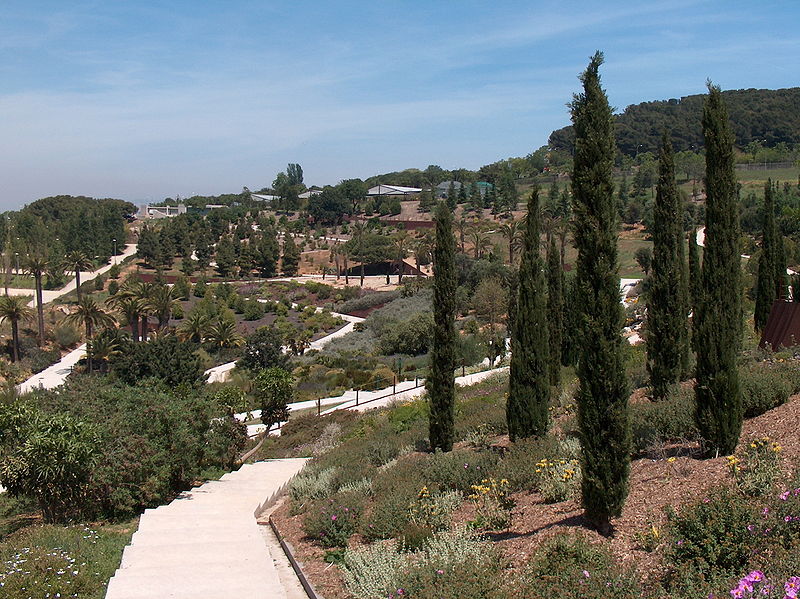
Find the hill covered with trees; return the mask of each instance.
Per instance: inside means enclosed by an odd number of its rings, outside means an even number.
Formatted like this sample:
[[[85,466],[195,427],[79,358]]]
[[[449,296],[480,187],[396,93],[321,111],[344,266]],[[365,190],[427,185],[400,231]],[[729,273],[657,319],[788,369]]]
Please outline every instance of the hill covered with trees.
[[[664,129],[670,131],[672,143],[676,151],[698,149],[703,146],[700,124],[704,94],[698,94],[675,99],[646,102],[629,106],[620,114],[615,116],[615,128],[616,142],[621,153],[632,156],[639,152],[656,152]],[[737,146],[742,149],[753,149],[757,146],[775,147],[779,144],[800,144],[800,113],[796,110],[800,103],[800,87],[779,90],[751,89],[723,91],[723,96],[728,106]],[[551,149],[572,152],[575,136],[572,126],[568,126],[555,131],[550,135],[549,142]]]

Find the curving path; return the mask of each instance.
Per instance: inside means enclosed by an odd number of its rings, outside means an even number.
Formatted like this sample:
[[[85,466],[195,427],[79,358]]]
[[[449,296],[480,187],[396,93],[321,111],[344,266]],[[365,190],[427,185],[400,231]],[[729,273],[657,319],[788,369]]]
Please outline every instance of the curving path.
[[[288,483],[304,466],[307,458],[283,459],[243,465],[238,471],[227,473],[219,481],[211,481],[182,494],[169,504],[145,511],[129,544],[124,550],[121,563],[108,585],[105,599],[227,599],[233,597],[267,597],[277,599],[288,599],[293,595],[276,564],[284,558],[283,554],[273,553],[257,519],[283,491]]]

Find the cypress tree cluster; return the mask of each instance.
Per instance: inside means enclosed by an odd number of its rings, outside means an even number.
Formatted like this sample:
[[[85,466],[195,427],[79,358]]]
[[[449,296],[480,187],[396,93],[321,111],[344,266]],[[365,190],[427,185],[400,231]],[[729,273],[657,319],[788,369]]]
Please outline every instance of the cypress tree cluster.
[[[709,84],[709,94],[705,100],[702,121],[706,152],[706,231],[701,281],[701,298],[697,305],[694,320],[697,358],[695,391],[696,403],[695,419],[702,438],[706,454],[710,456],[731,454],[736,446],[742,426],[743,414],[736,359],[741,341],[742,328],[740,239],[737,186],[734,168],[733,137],[726,108],[719,87]]]
[[[524,246],[519,270],[513,332],[513,349],[511,358],[509,384],[509,395],[506,408],[506,415],[510,439],[545,435],[547,429],[550,388],[549,375],[548,327],[546,309],[546,291],[542,261],[539,251],[539,207],[538,188],[534,188],[529,199],[524,240]]]
[[[647,364],[654,399],[665,399],[671,387],[679,381],[688,357],[688,292],[686,285],[682,227],[683,208],[675,179],[674,158],[672,146],[666,133],[664,133],[659,155],[659,176],[653,213],[653,225],[651,229],[653,246],[651,285],[647,305]]]
[[[560,256],[556,244],[555,238],[551,237],[547,255],[547,277],[548,285],[547,318],[549,329],[549,359],[550,385],[556,387],[560,385],[561,375],[563,334],[562,336],[564,304],[563,295],[563,272],[560,261]]]
[[[576,276],[578,297],[581,354],[578,363],[580,386],[578,394],[578,420],[582,445],[582,501],[587,519],[595,524],[603,535],[611,533],[610,518],[620,515],[627,495],[631,444],[628,405],[628,389],[622,357],[622,310],[620,302],[617,256],[617,214],[612,173],[615,150],[611,109],[599,78],[598,70],[603,61],[603,53],[597,52],[582,75],[583,93],[576,95],[571,105],[572,118],[576,135],[572,183],[575,220],[574,236],[578,251]]]
[[[756,286],[756,298],[754,318],[755,330],[759,332],[764,330],[774,301],[784,296],[783,288],[786,275],[786,267],[783,254],[782,239],[777,229],[775,221],[774,188],[772,181],[768,180],[765,186],[764,209],[764,223],[762,237],[762,249],[758,264],[758,272]]]
[[[454,433],[454,415],[455,393],[454,372],[456,365],[456,333],[454,324],[456,312],[455,298],[457,283],[455,268],[455,256],[456,250],[453,232],[452,214],[445,202],[439,202],[435,211],[436,229],[434,256],[434,299],[433,304],[434,324],[429,373],[426,383],[430,404],[429,427],[429,437],[431,448],[449,452],[452,448]]]
[[[690,307],[695,313],[702,294],[701,281],[701,266],[699,245],[697,243],[697,235],[696,231],[693,227],[688,236],[688,287]]]

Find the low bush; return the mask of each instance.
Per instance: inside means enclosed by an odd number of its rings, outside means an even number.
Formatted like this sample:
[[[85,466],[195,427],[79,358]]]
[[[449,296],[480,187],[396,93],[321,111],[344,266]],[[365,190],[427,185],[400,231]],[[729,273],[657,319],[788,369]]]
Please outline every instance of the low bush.
[[[434,532],[440,531],[449,527],[451,514],[462,504],[463,496],[459,491],[452,491],[431,493],[426,486],[423,486],[418,495],[416,500],[408,506],[408,518],[410,522],[420,527],[424,527]]]
[[[766,495],[771,489],[780,473],[780,466],[779,453],[781,449],[779,445],[773,442],[767,437],[751,439],[745,446],[741,459],[734,456],[728,456],[728,463],[729,469],[739,490],[746,495],[754,497]]]
[[[364,499],[362,495],[350,493],[338,493],[334,497],[318,502],[311,507],[304,520],[303,527],[307,536],[317,541],[324,547],[346,547],[349,537],[356,532],[363,507]]]
[[[687,572],[693,572],[702,577],[711,578],[720,574],[734,575],[745,568],[755,539],[748,529],[755,516],[753,507],[738,493],[732,493],[730,489],[720,488],[701,501],[687,507],[677,514],[674,510],[668,511],[668,517],[671,541],[665,557],[672,566]]]
[[[389,291],[387,292],[375,292],[367,293],[359,297],[351,298],[344,301],[335,305],[334,311],[338,313],[347,314],[353,312],[365,310],[373,307],[385,304],[396,299],[401,295],[399,291]],[[342,293],[343,290],[337,290],[337,293]]]
[[[335,484],[336,468],[329,468],[319,469],[312,466],[308,466],[301,471],[293,480],[289,490],[289,494],[292,500],[298,507],[308,502],[327,498],[335,492]]]
[[[28,353],[27,359],[30,365],[31,371],[35,374],[44,370],[61,359],[61,354],[58,349],[46,350],[35,348]]]
[[[81,338],[80,332],[75,328],[62,322],[55,326],[53,330],[53,336],[56,343],[60,348],[65,349],[71,348],[79,342]]]
[[[630,406],[630,418],[634,452],[643,452],[655,443],[670,441],[696,438],[698,434],[693,415],[695,407],[694,390],[690,387],[681,387],[676,389],[666,400],[657,402],[637,403]]]
[[[786,402],[793,390],[790,380],[784,373],[775,368],[764,363],[760,363],[749,367],[740,369],[739,374],[742,397],[744,416],[748,418],[757,416]]]
[[[498,463],[498,455],[492,452],[454,451],[445,453],[438,452],[428,457],[427,461],[424,465],[422,474],[428,485],[438,484],[441,488],[460,491],[465,494],[472,493],[472,486],[478,484],[492,472]]]
[[[638,580],[629,573],[615,567],[609,551],[605,546],[592,544],[585,535],[562,533],[546,541],[531,558],[529,567],[521,578],[515,577],[507,581],[507,596],[520,596],[543,597],[554,599],[599,599],[609,597],[624,599],[647,596]]]
[[[536,463],[549,456],[558,455],[559,447],[558,441],[551,435],[538,439],[534,438],[528,439],[521,439],[513,444],[508,452],[492,471],[491,475],[496,478],[508,480],[509,485],[509,491],[514,492],[530,490],[533,486]]]

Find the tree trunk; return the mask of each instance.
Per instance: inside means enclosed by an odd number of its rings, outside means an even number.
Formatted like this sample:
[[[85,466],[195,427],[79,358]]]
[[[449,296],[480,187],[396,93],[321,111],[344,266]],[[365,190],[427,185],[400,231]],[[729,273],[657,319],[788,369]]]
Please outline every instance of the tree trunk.
[[[131,329],[132,338],[134,342],[139,342],[139,320],[138,316],[134,316],[129,318],[129,325]]]
[[[361,262],[360,267],[360,286],[363,287],[365,274],[364,273],[364,264],[365,263]]]
[[[87,362],[88,372],[91,374],[93,370],[93,361],[91,348],[90,346],[92,338],[92,326],[91,321],[87,320],[86,323],[87,350]]]
[[[142,315],[141,318],[140,337],[141,341],[147,342],[148,330],[148,319],[147,315]]]
[[[76,268],[75,272],[76,288],[76,292],[78,301],[80,302],[81,298],[81,289],[80,276],[80,272],[78,268]]]
[[[345,254],[344,259],[344,264],[345,280],[345,284],[349,286],[349,268],[347,256]]]
[[[12,334],[12,356],[15,363],[19,361],[19,343],[18,328],[18,324],[17,320],[11,320]]]
[[[41,272],[35,275],[36,287],[37,307],[39,342],[40,347],[44,345],[44,328],[43,305],[42,276]]]

